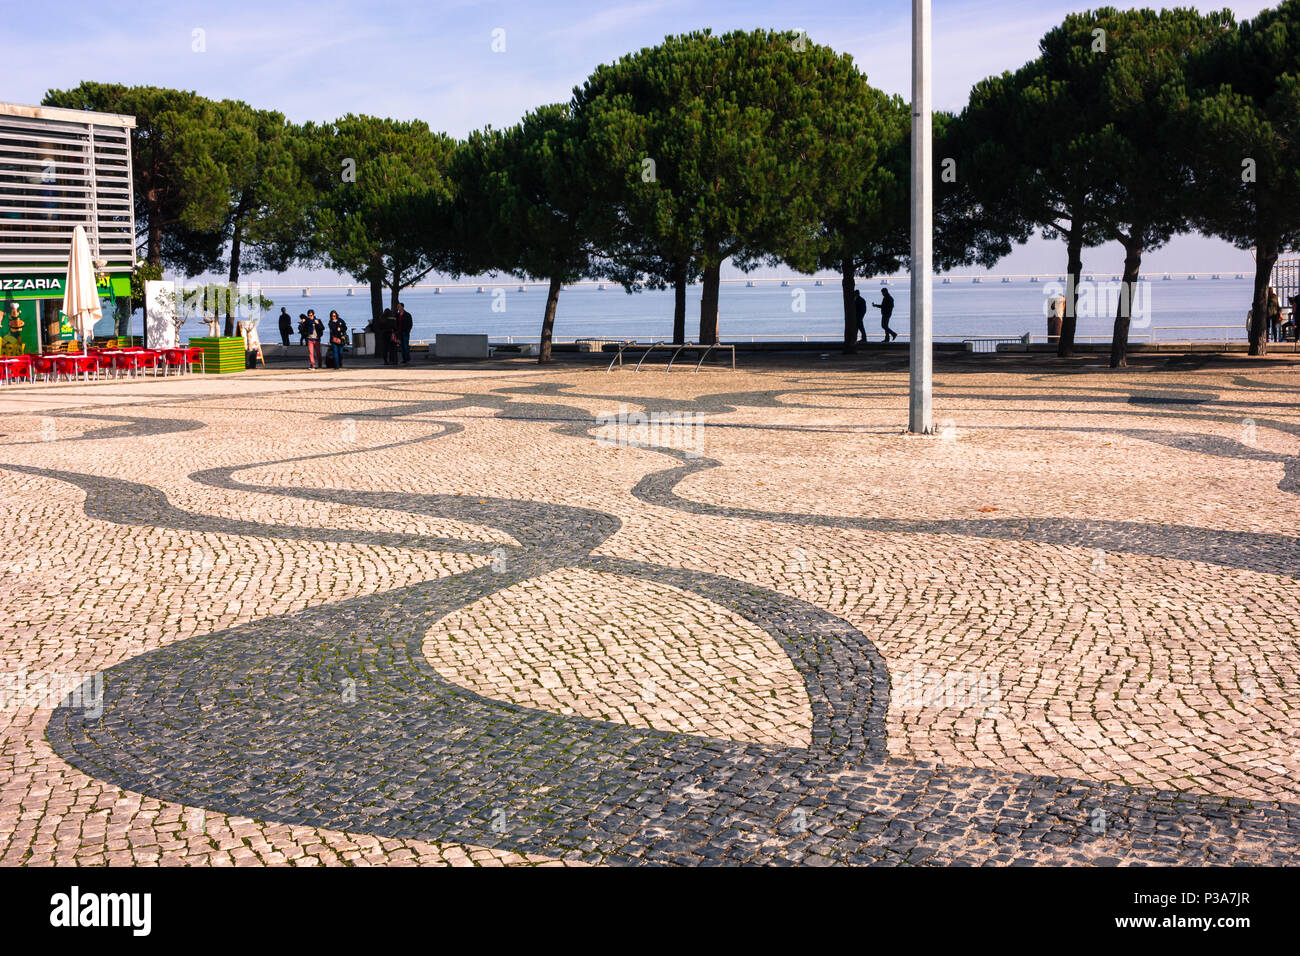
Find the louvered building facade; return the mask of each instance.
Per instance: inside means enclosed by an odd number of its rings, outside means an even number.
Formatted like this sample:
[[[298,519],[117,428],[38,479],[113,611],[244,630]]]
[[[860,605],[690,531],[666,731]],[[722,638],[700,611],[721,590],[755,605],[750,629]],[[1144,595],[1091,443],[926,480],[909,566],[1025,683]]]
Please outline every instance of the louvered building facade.
[[[0,301],[4,308],[4,320],[0,325],[0,343],[6,352],[30,351],[58,333],[58,316],[73,230],[79,224],[85,227],[103,299],[130,295],[129,277],[136,256],[130,135],[136,121],[130,116],[0,103]],[[18,335],[10,327],[12,314],[17,314]]]

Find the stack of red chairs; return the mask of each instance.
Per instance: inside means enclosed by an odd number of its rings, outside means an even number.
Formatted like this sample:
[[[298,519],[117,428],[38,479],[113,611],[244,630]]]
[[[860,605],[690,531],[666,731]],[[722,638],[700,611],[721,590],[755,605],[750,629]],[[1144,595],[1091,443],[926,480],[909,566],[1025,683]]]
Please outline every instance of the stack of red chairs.
[[[26,355],[6,357],[4,364],[4,378],[6,382],[14,378],[26,378],[30,381],[33,380],[32,361],[32,356]]]

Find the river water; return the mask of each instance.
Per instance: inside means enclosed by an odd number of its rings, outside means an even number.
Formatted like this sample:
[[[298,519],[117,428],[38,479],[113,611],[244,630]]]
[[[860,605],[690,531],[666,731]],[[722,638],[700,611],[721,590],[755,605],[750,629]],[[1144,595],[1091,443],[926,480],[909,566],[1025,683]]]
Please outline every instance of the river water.
[[[719,326],[722,339],[839,339],[843,333],[839,280],[800,277],[784,281],[724,282],[720,291]],[[1133,296],[1133,340],[1245,340],[1245,319],[1252,295],[1251,280],[1223,277],[1141,281]],[[487,333],[494,340],[537,341],[547,296],[545,285],[504,285],[466,286],[409,289],[401,296],[413,319],[413,341],[431,340],[440,332]],[[1046,334],[1046,298],[1062,289],[1060,282],[986,277],[977,284],[968,279],[935,280],[933,294],[935,338],[1008,337],[1030,333],[1040,342]],[[651,340],[671,338],[673,300],[671,290],[627,293],[617,285],[582,284],[564,289],[559,297],[554,333],[557,341],[581,337]],[[348,297],[345,290],[313,289],[308,297],[298,288],[266,288],[263,293],[275,303],[260,324],[263,341],[277,339],[275,316],[284,305],[294,318],[312,307],[323,320],[336,308],[355,332],[369,321],[369,296],[364,286]],[[1100,275],[1095,284],[1081,286],[1079,340],[1110,338],[1119,285]],[[891,327],[905,337],[908,331],[909,295],[907,279],[888,283],[896,303]],[[700,285],[688,289],[687,339],[698,337]],[[869,307],[865,323],[870,338],[880,338],[879,312]],[[880,301],[879,284],[858,285],[869,303]],[[204,327],[196,321],[182,330],[182,335],[204,335]],[[140,314],[131,323],[139,335]]]

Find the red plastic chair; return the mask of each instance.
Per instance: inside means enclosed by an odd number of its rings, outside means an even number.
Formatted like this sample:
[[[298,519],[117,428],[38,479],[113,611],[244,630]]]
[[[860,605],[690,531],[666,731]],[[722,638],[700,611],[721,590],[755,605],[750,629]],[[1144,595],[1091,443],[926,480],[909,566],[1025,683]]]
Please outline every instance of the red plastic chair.
[[[156,378],[160,367],[164,366],[165,362],[160,351],[147,349],[141,351],[134,356],[137,363],[136,367],[140,369],[148,368],[153,369]]]
[[[163,358],[165,363],[164,375],[169,374],[172,367],[176,367],[181,375],[190,370],[193,360],[189,354],[189,350],[183,347],[162,349]]]
[[[41,355],[30,356],[29,366],[33,382],[36,374],[42,374],[48,384],[52,375],[57,375],[57,369],[54,360],[51,356]]]
[[[125,371],[128,375],[133,376],[137,367],[135,354],[124,352],[119,352],[109,356],[109,366],[113,369],[115,378],[119,376],[121,372]]]
[[[204,349],[200,347],[188,347],[184,350],[187,354],[187,358],[192,370],[192,365],[195,361],[199,361],[201,365],[201,372],[206,372],[206,353]]]

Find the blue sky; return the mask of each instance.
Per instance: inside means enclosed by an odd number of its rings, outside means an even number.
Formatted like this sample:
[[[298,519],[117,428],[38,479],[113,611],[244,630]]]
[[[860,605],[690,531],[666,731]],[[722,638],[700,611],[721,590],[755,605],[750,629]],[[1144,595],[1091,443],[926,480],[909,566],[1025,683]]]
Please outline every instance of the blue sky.
[[[213,98],[234,98],[283,112],[292,119],[325,121],[352,111],[421,120],[457,136],[482,125],[507,126],[535,105],[565,100],[595,65],[662,40],[662,36],[711,26],[715,32],[758,27],[807,31],[810,39],[851,54],[874,86],[910,98],[910,1],[822,0],[818,3],[708,2],[702,0],[530,3],[509,0],[387,3],[328,0],[305,2],[230,0],[224,3],[110,4],[63,0],[55,17],[42,4],[13,5],[6,17],[6,70],[0,99],[37,104],[48,88],[67,88],[86,80],[187,88]],[[1055,0],[934,0],[934,96],[936,108],[961,109],[974,82],[1032,60],[1039,37],[1082,4]],[[1250,254],[1215,240],[1188,235],[1145,257],[1144,267],[1152,271],[1250,270]],[[1060,244],[1036,240],[1001,262],[994,272],[1059,271],[1064,252]],[[1115,244],[1086,252],[1084,268],[1118,272],[1123,253]],[[1260,1],[1201,5],[1201,9],[1229,8],[1242,19],[1271,5]],[[504,31],[504,52],[492,51],[495,30]]]

